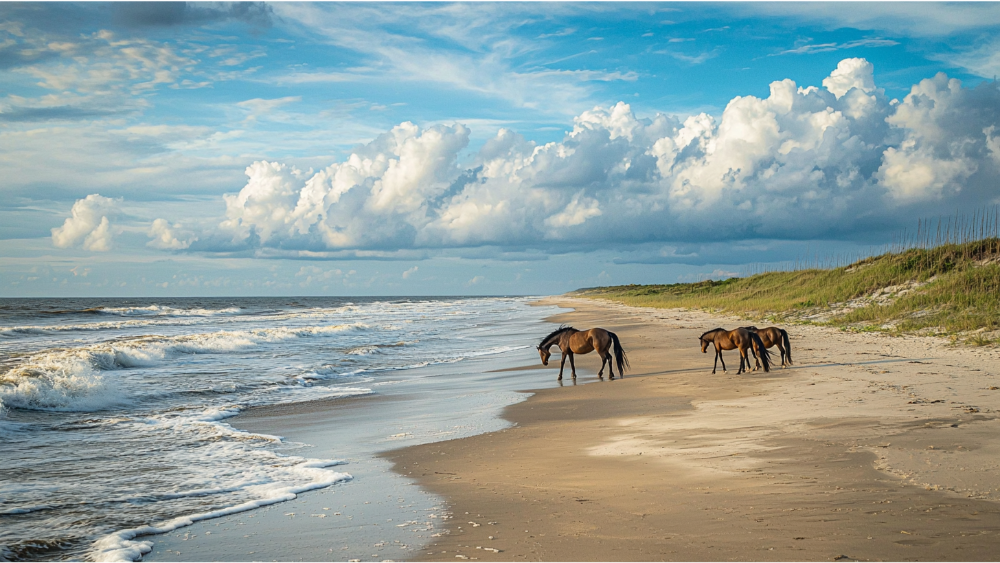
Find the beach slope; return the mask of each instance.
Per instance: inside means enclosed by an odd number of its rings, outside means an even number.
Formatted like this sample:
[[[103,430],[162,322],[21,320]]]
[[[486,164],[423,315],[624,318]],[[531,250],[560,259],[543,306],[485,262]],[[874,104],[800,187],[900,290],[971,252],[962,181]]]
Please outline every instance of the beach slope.
[[[699,560],[997,560],[1000,542],[1000,388],[996,349],[953,348],[941,339],[846,333],[821,327],[791,326],[794,367],[737,375],[738,355],[727,351],[729,373],[710,374],[713,354],[701,355],[696,337],[714,326],[733,328],[746,322],[692,311],[642,309],[578,299],[552,298],[575,311],[551,319],[579,327],[603,326],[619,334],[633,366],[625,379],[577,386],[540,390],[527,401],[508,407],[503,415],[516,425],[503,431],[398,450],[386,454],[396,470],[447,499],[451,514],[442,533],[417,556],[423,560],[537,560],[560,561]],[[596,371],[599,361],[594,354],[577,357],[577,367]]]

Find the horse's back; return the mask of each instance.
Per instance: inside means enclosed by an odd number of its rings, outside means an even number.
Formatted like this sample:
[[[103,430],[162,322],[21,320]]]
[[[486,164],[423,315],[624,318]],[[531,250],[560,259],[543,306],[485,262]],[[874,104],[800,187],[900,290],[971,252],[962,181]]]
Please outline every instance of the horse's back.
[[[767,327],[767,328],[758,330],[757,333],[760,336],[766,347],[771,347],[780,344],[782,341],[782,329],[775,327]]]
[[[610,332],[602,328],[593,328],[585,331],[580,331],[572,335],[570,341],[571,349],[576,353],[584,354],[594,350],[604,350],[611,341]]]
[[[741,327],[729,332],[729,338],[735,345],[741,348],[745,346],[749,346],[752,342],[752,332],[744,327]]]

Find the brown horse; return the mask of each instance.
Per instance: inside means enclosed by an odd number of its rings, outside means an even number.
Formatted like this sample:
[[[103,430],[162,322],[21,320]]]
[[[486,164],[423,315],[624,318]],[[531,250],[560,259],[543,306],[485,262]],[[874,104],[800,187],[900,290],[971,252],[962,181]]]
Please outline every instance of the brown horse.
[[[756,333],[761,339],[765,348],[770,348],[776,345],[779,349],[781,357],[781,367],[784,368],[788,366],[792,365],[791,350],[788,334],[785,330],[778,327],[770,327],[763,329],[759,329],[753,325],[746,327],[740,327]],[[758,360],[755,370],[761,367]],[[786,365],[786,356],[787,358],[787,366]]]
[[[714,344],[716,353],[712,374],[715,374],[718,361],[722,359],[723,371],[727,371],[722,354],[722,350],[729,350],[738,349],[740,354],[740,367],[737,373],[742,373],[750,367],[748,351],[752,347],[761,358],[765,372],[769,372],[770,364],[770,358],[769,353],[760,338],[757,334],[743,328],[728,331],[722,328],[717,328],[706,332],[699,337],[703,354],[707,352],[708,344]]]
[[[543,365],[547,366],[550,355],[549,348],[554,345],[559,346],[562,356],[558,380],[562,380],[564,364],[568,356],[571,365],[572,377],[576,379],[575,367],[573,354],[585,354],[596,350],[602,359],[602,365],[598,375],[603,380],[603,371],[606,364],[609,369],[611,380],[615,379],[614,369],[611,352],[612,344],[615,350],[614,360],[617,364],[620,376],[624,378],[624,369],[629,366],[627,358],[618,337],[615,333],[599,328],[595,328],[584,331],[580,331],[572,327],[564,326],[546,336],[537,347]]]

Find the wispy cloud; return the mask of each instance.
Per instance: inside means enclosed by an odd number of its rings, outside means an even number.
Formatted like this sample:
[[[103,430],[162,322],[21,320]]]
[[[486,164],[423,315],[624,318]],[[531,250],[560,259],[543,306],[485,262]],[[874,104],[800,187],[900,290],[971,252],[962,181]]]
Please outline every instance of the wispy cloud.
[[[964,51],[941,53],[933,54],[933,59],[961,67],[978,76],[990,79],[1000,75],[1000,38],[985,41],[974,47]]]
[[[869,39],[864,39],[842,43],[835,42],[818,44],[807,44],[791,49],[786,50],[768,56],[774,56],[790,54],[809,54],[857,48],[870,48],[885,47],[899,45],[899,42],[890,39],[874,38]]]
[[[263,117],[273,116],[277,109],[289,104],[301,101],[301,96],[288,96],[283,98],[269,99],[256,98],[239,102],[236,105],[247,113],[244,123],[254,122]]]
[[[652,53],[669,56],[677,60],[694,65],[701,64],[718,56],[720,51],[717,49],[715,50],[694,55],[689,55],[675,51],[667,50],[661,50],[655,51]]]
[[[886,32],[895,35],[913,37],[942,37],[956,33],[973,31],[1000,25],[1000,12],[994,3],[986,2],[867,2],[863,4],[847,4],[836,2],[810,2],[806,3],[788,2],[762,2],[739,5],[736,10],[749,16],[766,14],[786,18],[794,23],[820,22],[830,29],[850,28]]]
[[[444,5],[420,9],[420,17],[413,17],[411,6],[397,5],[390,11],[374,5],[353,12],[346,20],[341,13],[334,13],[315,5],[284,5],[274,7],[281,17],[323,37],[326,41],[361,54],[367,67],[375,68],[379,80],[434,84],[442,88],[459,90],[508,102],[516,107],[545,112],[570,113],[592,105],[593,88],[587,84],[595,81],[634,80],[635,73],[628,70],[538,68],[531,60],[540,47],[537,41],[519,37],[512,31],[524,24],[524,19],[505,17],[507,11],[523,9],[518,6],[490,5]],[[338,72],[331,73],[285,75],[283,81],[345,81],[356,77]],[[548,35],[568,34],[568,28]],[[463,18],[460,26],[455,18],[459,16]]]
[[[576,28],[565,28],[567,29],[560,30],[556,32],[550,33],[540,34],[537,38],[542,39],[556,37],[563,37],[571,35],[576,32]]]

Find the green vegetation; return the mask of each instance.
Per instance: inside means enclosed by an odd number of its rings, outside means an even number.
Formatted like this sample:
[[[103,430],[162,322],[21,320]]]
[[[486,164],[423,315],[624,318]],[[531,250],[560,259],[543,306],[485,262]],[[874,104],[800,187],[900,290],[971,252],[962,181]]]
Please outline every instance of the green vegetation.
[[[767,318],[774,321],[809,322],[843,327],[855,330],[875,330],[899,333],[950,334],[970,344],[979,346],[997,343],[1000,332],[1000,238],[994,237],[927,248],[908,248],[861,260],[845,267],[762,273],[747,277],[697,283],[641,286],[635,285],[581,289],[570,295],[606,299],[629,305],[662,308],[693,308],[732,313],[749,318]]]

